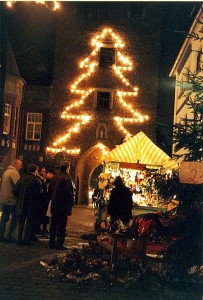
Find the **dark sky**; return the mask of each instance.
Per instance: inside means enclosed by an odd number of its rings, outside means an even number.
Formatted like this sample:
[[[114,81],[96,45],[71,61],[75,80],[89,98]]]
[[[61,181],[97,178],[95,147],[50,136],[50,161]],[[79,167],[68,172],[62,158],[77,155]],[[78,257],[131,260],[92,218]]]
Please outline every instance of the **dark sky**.
[[[6,8],[4,1],[0,7],[3,19],[6,26],[21,74],[27,82],[51,84],[54,54],[56,17],[59,12],[53,12],[41,5],[31,2],[19,1],[10,9]],[[161,78],[167,77],[177,55],[183,41],[185,37],[179,32],[188,30],[191,24],[194,19],[197,8],[200,2],[161,2],[153,1],[149,3],[162,9],[162,54],[160,60],[160,66]],[[104,9],[116,5],[124,9],[128,7],[135,10],[141,5],[148,5],[148,2],[134,2],[122,1],[102,2],[99,1],[95,2],[77,2],[80,10],[85,12],[84,7],[99,6]],[[63,9],[63,5],[68,5],[67,0],[61,3]]]
[[[189,29],[194,20],[195,17],[200,7],[200,2],[192,2],[164,2],[163,7],[168,7],[163,10],[162,19],[162,46],[161,65],[163,69],[169,73],[185,38],[185,34]]]
[[[55,37],[55,13],[54,13],[41,5],[19,1],[10,9],[1,3],[2,15],[5,27],[7,31],[15,56],[21,75],[25,79],[27,83],[51,84],[54,53]]]
[[[175,78],[169,78],[169,74],[174,64],[178,54],[186,37],[186,35],[190,28],[193,22],[200,7],[200,2],[164,2],[163,6],[167,9],[163,9],[162,20],[162,36],[161,45],[160,68],[159,95],[158,104],[158,112],[161,111],[161,114],[159,114],[161,122],[171,123],[173,118],[173,100],[175,96]]]

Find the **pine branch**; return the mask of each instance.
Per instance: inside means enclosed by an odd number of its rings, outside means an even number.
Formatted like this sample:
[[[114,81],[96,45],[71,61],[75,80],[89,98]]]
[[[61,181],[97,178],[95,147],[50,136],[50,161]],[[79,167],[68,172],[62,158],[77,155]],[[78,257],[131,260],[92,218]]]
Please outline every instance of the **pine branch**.
[[[185,103],[193,116],[189,118],[181,118],[181,123],[175,124],[173,130],[173,140],[175,151],[185,150],[185,154],[175,154],[174,158],[180,158],[180,157],[186,161],[202,161],[203,157],[202,141],[203,131],[203,124],[202,120],[203,110],[203,77],[199,76],[187,69],[187,71],[184,75],[189,79],[189,82],[179,83],[184,91]]]

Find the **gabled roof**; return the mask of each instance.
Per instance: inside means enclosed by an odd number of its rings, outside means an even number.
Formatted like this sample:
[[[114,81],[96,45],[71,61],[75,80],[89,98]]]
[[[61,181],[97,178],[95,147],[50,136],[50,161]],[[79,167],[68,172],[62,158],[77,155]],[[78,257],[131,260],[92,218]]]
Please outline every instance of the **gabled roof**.
[[[186,51],[187,53],[188,49],[189,45],[190,47],[190,43],[191,39],[190,38],[186,38],[181,48],[174,64],[169,75],[170,77],[174,77],[176,76],[175,73],[179,66],[182,62],[182,57],[184,57]],[[195,32],[195,27],[196,29],[198,19],[201,19],[201,14],[203,18],[203,3],[190,29],[189,34],[193,34],[191,33]]]
[[[163,151],[158,147],[141,131],[140,132],[122,144],[118,146],[107,154],[102,157],[102,161],[111,161],[131,163],[136,163],[149,165],[162,166],[167,169],[178,169],[178,164],[173,160]]]
[[[5,40],[6,46],[6,54],[7,52],[6,61],[6,72],[9,74],[16,75],[14,76],[21,77],[21,75],[18,68],[16,61],[11,45],[10,41],[7,34],[6,35],[6,42]]]

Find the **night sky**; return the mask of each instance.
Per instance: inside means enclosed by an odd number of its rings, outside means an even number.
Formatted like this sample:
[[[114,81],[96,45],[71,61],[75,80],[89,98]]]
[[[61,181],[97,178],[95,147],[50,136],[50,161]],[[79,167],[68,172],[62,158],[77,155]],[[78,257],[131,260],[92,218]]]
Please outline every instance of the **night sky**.
[[[1,2],[1,14],[3,18],[21,74],[27,82],[42,83],[51,84],[54,54],[55,36],[55,27],[57,15],[61,12],[53,12],[49,10],[42,5],[24,1],[18,1],[12,9],[5,8],[5,2]],[[160,59],[160,67],[161,77],[167,77],[184,39],[182,32],[188,31],[197,11],[200,2],[153,2],[149,3],[162,8],[162,55]],[[148,2],[134,2],[122,1],[102,2],[99,1],[95,2],[77,2],[82,13],[85,13],[85,8],[98,6],[102,9],[106,9],[117,6],[121,9],[126,9],[130,6],[132,10],[139,9],[140,5],[148,5]],[[62,8],[69,3],[65,1],[61,2]],[[40,75],[34,69],[37,64]],[[37,81],[36,76],[41,76]],[[43,64],[46,68],[43,70]]]

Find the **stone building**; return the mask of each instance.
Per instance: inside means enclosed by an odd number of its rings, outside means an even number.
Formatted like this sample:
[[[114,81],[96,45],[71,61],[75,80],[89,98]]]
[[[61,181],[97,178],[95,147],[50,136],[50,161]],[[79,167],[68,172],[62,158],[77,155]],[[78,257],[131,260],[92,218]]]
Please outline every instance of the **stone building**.
[[[0,23],[2,24],[1,29],[0,57],[0,66],[1,70],[0,77],[0,178],[4,170],[17,156],[18,149],[19,145],[19,135],[18,137],[20,123],[21,105],[23,97],[23,94],[25,83],[19,72],[16,62],[9,39],[4,24]]]
[[[0,17],[1,26],[0,61],[0,74],[1,82],[0,91],[1,95],[0,100],[0,110],[1,114],[0,121],[0,168],[1,166],[0,179],[2,173],[14,158],[19,157],[23,162],[24,170],[26,170],[27,164],[32,163],[40,165],[45,164],[45,149],[47,133],[47,129],[49,126],[49,121],[48,117],[52,74],[53,56],[53,52],[55,40],[54,21],[53,22],[54,14],[44,6],[40,7],[33,2],[28,6],[23,2],[13,2],[13,7],[8,7],[4,1],[0,5],[1,14]]]
[[[62,160],[69,160],[71,164],[71,172],[77,188],[76,203],[85,204],[89,202],[88,195],[92,176],[97,168],[101,168],[103,150],[107,151],[114,148],[117,143],[125,138],[128,132],[133,136],[141,130],[155,142],[156,138],[157,95],[158,87],[160,44],[160,20],[158,7],[138,5],[133,7],[128,3],[122,5],[116,4],[115,8],[97,4],[89,6],[81,3],[70,3],[63,6],[63,11],[58,15],[56,48],[50,106],[50,120],[47,157],[46,161],[47,165],[55,165]],[[88,57],[97,64],[94,72],[88,63],[87,69],[79,69],[79,62]],[[134,87],[138,87],[138,96],[131,94],[122,102],[118,95],[119,91],[135,93]],[[128,123],[123,120],[120,125],[115,123],[115,117],[135,119]],[[80,117],[88,116],[91,120],[75,127]],[[150,116],[142,122],[135,121],[137,112],[142,116]],[[114,37],[123,40],[125,45],[121,50],[115,41]],[[112,30],[113,35],[101,36],[105,28]],[[101,43],[98,47],[90,43],[94,36]],[[125,57],[129,57],[133,68],[125,61]],[[80,78],[81,74],[90,71],[90,75]],[[118,67],[121,73],[116,75],[114,65]],[[86,95],[82,99],[82,93],[92,90]],[[129,69],[121,69],[125,64]],[[123,55],[119,62],[119,53]],[[96,55],[91,53],[96,49]],[[83,104],[77,104],[82,100]]]
[[[40,166],[45,165],[45,149],[47,142],[47,137],[49,125],[49,106],[51,86],[49,85],[42,85],[28,84],[25,89],[23,102],[21,106],[21,129],[19,133],[19,140],[18,156],[23,162],[24,168],[30,163],[34,163]]]
[[[22,54],[18,59],[27,83],[18,98],[23,99],[21,107],[21,117],[17,123],[19,127],[19,135],[17,140],[9,136],[10,143],[6,142],[7,136],[2,133],[1,150],[1,159],[8,162],[6,153],[12,147],[12,153],[22,159],[25,167],[29,163],[43,164],[48,168],[57,169],[63,160],[69,160],[71,164],[71,175],[77,186],[76,202],[80,204],[89,204],[88,190],[95,185],[95,180],[102,169],[102,157],[104,152],[112,149],[124,140],[128,134],[134,135],[141,130],[156,143],[156,130],[158,91],[160,62],[161,12],[162,7],[148,3],[143,3],[117,2],[115,6],[102,3],[63,2],[62,9],[55,14],[48,13],[40,7],[33,6],[31,10],[26,6],[26,19],[36,14],[39,16],[39,23],[47,22],[41,31],[40,25],[34,29],[30,23],[26,24],[34,33],[29,42],[22,39],[20,44],[17,36],[11,34],[15,40],[17,52]],[[90,67],[79,68],[79,62],[90,56],[96,63],[96,69],[91,75],[77,83],[77,79],[88,70],[93,71]],[[85,103],[69,111],[65,109],[81,100],[81,91],[86,91],[92,90],[85,99]],[[100,36],[105,28],[111,29],[114,34],[123,42],[124,47],[119,48],[113,35]],[[91,44],[92,38],[99,34],[101,44],[93,58],[91,54],[96,46]],[[55,146],[52,145],[72,129],[71,137],[66,142]],[[123,98],[119,96],[119,91],[131,93]],[[90,120],[77,128],[77,122]],[[77,87],[73,93],[71,86],[76,83]],[[18,75],[22,86],[26,83]],[[55,45],[55,26],[57,30],[57,37]],[[38,42],[43,47],[35,47]],[[46,149],[54,147],[53,152]],[[126,62],[125,58],[129,58],[130,63]],[[118,66],[116,74],[114,65]],[[24,70],[21,66],[26,62]],[[24,5],[20,2],[19,9]],[[139,123],[139,117],[144,119]],[[15,146],[18,152],[13,151]],[[116,122],[115,117],[120,117]],[[138,91],[133,89],[138,87]]]

